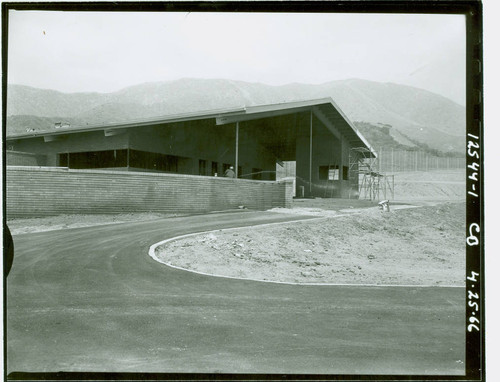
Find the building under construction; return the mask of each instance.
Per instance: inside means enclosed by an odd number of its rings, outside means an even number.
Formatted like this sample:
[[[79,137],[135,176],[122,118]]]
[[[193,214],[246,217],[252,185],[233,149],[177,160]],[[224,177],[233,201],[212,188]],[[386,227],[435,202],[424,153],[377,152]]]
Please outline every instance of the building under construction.
[[[7,136],[7,161],[9,165],[24,164],[73,169],[82,169],[179,174],[200,177],[221,177],[229,166],[234,166],[236,178],[255,181],[276,181],[276,170],[286,161],[294,161],[296,165],[295,195],[299,197],[337,197],[350,198],[363,197],[364,180],[359,180],[371,170],[366,161],[375,160],[378,155],[358,130],[330,98],[314,100],[173,115],[160,118],[89,126],[78,126],[62,125],[47,131],[33,131]]]

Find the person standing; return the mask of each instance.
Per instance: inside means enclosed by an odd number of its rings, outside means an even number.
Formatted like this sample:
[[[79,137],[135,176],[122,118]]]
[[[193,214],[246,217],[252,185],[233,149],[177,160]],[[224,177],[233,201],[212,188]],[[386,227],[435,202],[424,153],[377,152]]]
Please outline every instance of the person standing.
[[[234,168],[235,167],[231,166],[225,171],[224,175],[225,177],[234,178],[235,178],[235,175]]]

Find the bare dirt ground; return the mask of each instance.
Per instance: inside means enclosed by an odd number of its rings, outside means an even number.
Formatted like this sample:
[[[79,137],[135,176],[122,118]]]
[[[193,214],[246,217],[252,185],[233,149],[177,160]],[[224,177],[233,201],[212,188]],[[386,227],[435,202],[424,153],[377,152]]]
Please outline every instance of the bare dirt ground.
[[[214,275],[281,282],[308,283],[403,285],[463,285],[465,274],[465,202],[442,204],[409,209],[393,209],[389,212],[382,212],[376,207],[360,209],[344,210],[327,210],[323,219],[262,227],[213,232],[172,241],[157,248],[157,255],[161,261],[177,267]],[[317,209],[301,207],[296,212],[310,211],[315,214],[321,215]]]

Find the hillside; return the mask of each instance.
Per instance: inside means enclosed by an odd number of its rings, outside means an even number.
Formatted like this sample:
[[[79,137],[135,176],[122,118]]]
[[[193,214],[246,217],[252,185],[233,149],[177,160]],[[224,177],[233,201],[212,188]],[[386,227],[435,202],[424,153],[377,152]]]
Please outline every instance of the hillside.
[[[456,156],[461,157],[463,154],[458,151],[448,151],[441,149],[434,148],[423,142],[409,137],[400,131],[394,129],[391,125],[385,124],[373,124],[365,122],[354,122],[354,124],[365,138],[370,142],[371,146],[375,148],[382,148],[406,151],[423,151],[435,156],[449,156],[450,152],[454,157]]]
[[[44,130],[53,128],[53,123],[62,121],[81,126],[102,123],[109,123],[195,111],[267,104],[328,97],[332,98],[352,121],[392,125],[391,134],[396,142],[407,145],[411,141],[420,142],[440,151],[462,151],[465,140],[465,108],[439,95],[423,90],[407,86],[354,79],[331,82],[319,85],[293,84],[275,86],[220,79],[182,79],[174,81],[147,83],[129,87],[113,93],[66,93],[17,85],[8,85],[7,120],[7,134],[23,132],[27,129]]]

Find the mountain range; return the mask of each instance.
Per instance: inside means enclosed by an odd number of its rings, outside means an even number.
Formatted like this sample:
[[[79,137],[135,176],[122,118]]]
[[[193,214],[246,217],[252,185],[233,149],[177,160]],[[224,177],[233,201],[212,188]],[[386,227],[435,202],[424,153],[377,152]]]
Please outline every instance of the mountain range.
[[[74,126],[80,126],[137,120],[181,113],[246,106],[251,106],[331,97],[352,122],[365,125],[389,127],[389,132],[396,143],[408,146],[423,145],[442,152],[462,153],[465,142],[465,107],[437,94],[417,88],[391,83],[383,83],[357,79],[342,80],[316,85],[294,83],[280,86],[276,86],[223,79],[199,79],[186,78],[174,81],[146,83],[129,87],[110,93],[64,93],[53,90],[41,89],[21,85],[9,84],[7,90],[7,136],[28,131],[40,131],[53,130],[55,122],[66,122]]]

